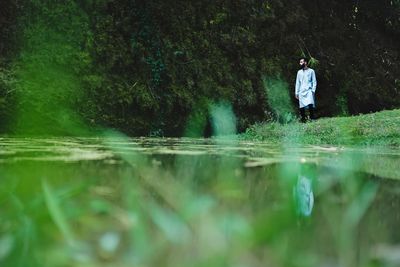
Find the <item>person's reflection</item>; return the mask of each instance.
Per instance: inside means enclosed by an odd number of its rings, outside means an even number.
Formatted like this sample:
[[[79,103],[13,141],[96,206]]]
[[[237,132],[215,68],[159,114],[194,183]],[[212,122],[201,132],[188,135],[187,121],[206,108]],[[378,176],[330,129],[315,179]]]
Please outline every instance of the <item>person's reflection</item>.
[[[311,215],[314,203],[314,196],[312,188],[312,180],[310,175],[305,172],[301,172],[298,176],[297,180],[293,188],[293,195],[297,213],[302,216],[306,216],[307,217]]]

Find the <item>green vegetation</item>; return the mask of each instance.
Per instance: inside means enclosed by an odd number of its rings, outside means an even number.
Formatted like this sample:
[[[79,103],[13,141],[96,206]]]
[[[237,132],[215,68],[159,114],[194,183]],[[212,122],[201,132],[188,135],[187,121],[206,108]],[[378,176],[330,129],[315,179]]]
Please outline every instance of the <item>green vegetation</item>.
[[[400,61],[398,46],[400,35],[399,15],[400,11],[399,1],[327,1],[318,0],[293,2],[288,0],[190,1],[78,1],[4,0],[2,4],[0,22],[0,132],[10,134],[37,134],[70,135],[86,133],[87,128],[105,127],[117,129],[134,136],[162,136],[203,135],[210,122],[212,103],[229,103],[235,115],[237,130],[241,132],[254,123],[270,119],[286,122],[294,119],[291,113],[296,104],[292,90],[298,57],[304,55],[311,58],[310,62],[316,70],[319,84],[317,95],[319,117],[364,113],[400,107],[399,85],[400,69],[396,62]]]
[[[275,122],[268,122],[252,125],[240,138],[252,140],[261,140],[273,142],[288,142],[302,144],[320,144],[343,145],[379,145],[400,146],[400,110],[393,110],[369,114],[349,117],[323,118],[307,123],[294,123],[282,124]]]
[[[24,26],[29,23],[29,27],[24,28],[20,53],[14,63],[14,73],[16,81],[15,90],[16,101],[14,119],[10,127],[15,134],[58,135],[66,134],[75,135],[82,135],[85,129],[78,112],[74,110],[79,106],[84,94],[81,90],[82,82],[79,77],[88,66],[89,55],[79,49],[79,45],[85,40],[85,28],[87,24],[85,17],[79,16],[79,7],[72,1],[66,2],[62,5],[55,4],[55,9],[47,9],[41,0],[30,5],[37,8],[19,19]],[[69,16],[69,20],[63,19]]]
[[[400,4],[399,0],[328,1],[324,0],[192,0],[180,1],[158,0],[1,0],[0,16],[0,267],[107,267],[111,266],[214,267],[268,266],[301,267],[339,266],[346,267],[385,267],[400,266],[399,254],[400,166],[400,85]],[[293,94],[293,85],[300,55],[308,57],[317,74],[317,121],[304,124],[297,123],[297,102]]]
[[[110,130],[101,138],[0,138],[0,175],[2,183],[0,190],[0,263],[2,267],[54,267],[162,266],[171,267],[189,266],[210,267],[249,266],[316,267],[325,266],[364,267],[375,266],[386,267],[399,265],[398,258],[392,255],[398,251],[397,245],[399,241],[398,224],[400,177],[398,170],[400,155],[398,151],[391,150],[374,151],[333,149],[282,146],[275,144],[205,139],[130,138]],[[222,109],[228,117],[230,108],[219,104],[215,109]],[[310,205],[306,192],[313,192],[314,204]],[[393,166],[380,165],[391,161]]]

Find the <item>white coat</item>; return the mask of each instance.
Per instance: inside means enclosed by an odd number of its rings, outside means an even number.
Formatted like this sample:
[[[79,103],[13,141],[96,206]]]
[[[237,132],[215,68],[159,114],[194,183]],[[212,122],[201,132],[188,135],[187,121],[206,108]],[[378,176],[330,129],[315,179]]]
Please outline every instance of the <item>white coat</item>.
[[[314,95],[316,90],[317,82],[315,72],[313,69],[309,68],[305,69],[302,69],[297,72],[296,82],[295,85],[295,95],[298,96],[299,102],[299,107],[302,108],[307,106],[311,104],[315,107],[315,102]]]

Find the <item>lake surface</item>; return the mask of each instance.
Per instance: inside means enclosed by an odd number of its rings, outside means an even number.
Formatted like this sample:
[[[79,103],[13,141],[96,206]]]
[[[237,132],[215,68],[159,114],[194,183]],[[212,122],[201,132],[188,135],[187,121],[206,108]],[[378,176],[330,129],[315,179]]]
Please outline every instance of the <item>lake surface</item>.
[[[299,146],[289,142],[281,145],[225,139],[131,138],[111,133],[100,138],[0,138],[0,266],[229,266],[400,266],[400,171],[400,150],[395,148],[311,146]]]

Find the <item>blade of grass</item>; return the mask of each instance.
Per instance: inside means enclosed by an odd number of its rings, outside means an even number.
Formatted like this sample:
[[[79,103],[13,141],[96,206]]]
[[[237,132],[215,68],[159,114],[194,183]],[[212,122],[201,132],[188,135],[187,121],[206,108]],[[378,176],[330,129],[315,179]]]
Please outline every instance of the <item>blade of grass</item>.
[[[75,239],[72,232],[70,227],[60,206],[57,198],[53,190],[46,180],[42,178],[42,188],[44,193],[45,201],[46,204],[49,211],[49,213],[52,219],[60,231],[68,244],[69,245],[73,246],[75,242]]]

